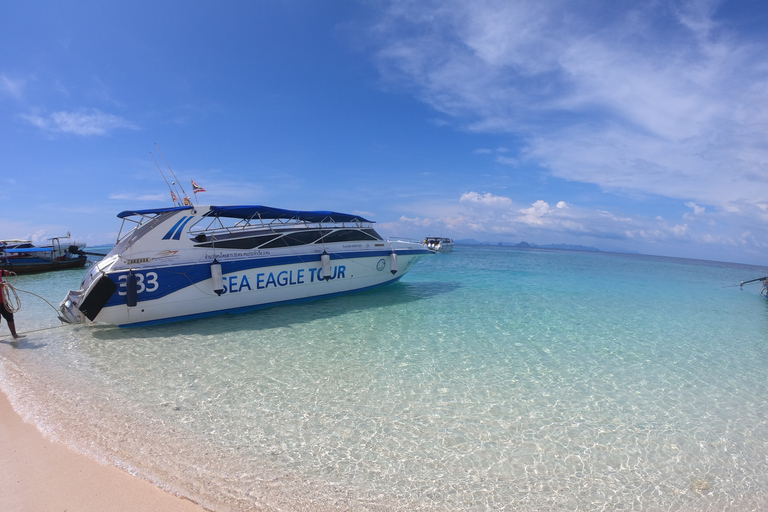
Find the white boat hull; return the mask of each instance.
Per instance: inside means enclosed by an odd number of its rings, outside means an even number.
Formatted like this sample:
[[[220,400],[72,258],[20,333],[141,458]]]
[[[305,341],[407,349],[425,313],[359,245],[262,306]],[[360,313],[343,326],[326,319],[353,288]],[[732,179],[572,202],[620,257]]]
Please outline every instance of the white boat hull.
[[[209,279],[183,287],[160,298],[144,300],[141,296],[162,279],[162,275],[173,272],[173,268],[142,270],[134,274],[144,276],[138,289],[136,306],[130,307],[124,303],[104,306],[94,321],[123,326],[131,325],[135,326],[190,319],[218,314],[243,312],[260,308],[333,296],[366,289],[390,283],[399,279],[418,256],[400,256],[398,262],[405,269],[393,276],[390,271],[390,255],[347,259],[331,263],[331,279],[325,280],[320,276],[321,268],[319,260],[316,264],[291,264],[256,268],[222,274],[223,292],[219,296],[214,290],[214,282]],[[118,297],[126,297],[125,284],[127,271],[114,276],[118,278]]]
[[[441,237],[428,237],[423,240],[423,245],[430,250],[439,253],[451,252],[453,250],[454,244],[453,240],[449,238]]]
[[[80,290],[70,291],[60,306],[60,319],[70,323],[100,322],[121,326],[137,326],[183,320],[219,314],[242,312],[265,307],[332,296],[366,289],[394,282],[404,275],[419,257],[431,253],[420,244],[376,239],[303,244],[295,246],[254,249],[221,248],[207,238],[199,238],[188,230],[197,220],[210,218],[203,206],[193,210],[183,209],[163,212],[121,240],[112,252],[88,270]],[[317,223],[315,228],[293,230],[297,237],[307,233],[328,233],[331,229]],[[348,226],[336,227],[344,233],[352,231]],[[284,232],[282,223],[273,233]]]

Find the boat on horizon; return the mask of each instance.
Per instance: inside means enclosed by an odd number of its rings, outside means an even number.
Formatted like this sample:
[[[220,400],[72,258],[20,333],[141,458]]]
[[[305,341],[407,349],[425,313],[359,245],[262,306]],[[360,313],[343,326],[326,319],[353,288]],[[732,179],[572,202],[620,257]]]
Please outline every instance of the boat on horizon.
[[[271,306],[340,295],[388,284],[400,279],[419,258],[432,252],[419,243],[397,240],[384,240],[373,228],[374,222],[357,215],[328,211],[296,211],[257,205],[229,206],[184,205],[157,209],[124,211],[117,215],[123,222],[116,244],[102,260],[93,264],[82,280],[80,290],[71,290],[60,304],[60,320],[74,324],[99,322],[122,326],[148,325],[251,310]],[[127,225],[132,227],[124,234]]]
[[[454,245],[453,239],[445,237],[427,236],[423,241],[423,245],[430,250],[436,252],[452,252]]]
[[[87,256],[83,250],[84,244],[62,244],[63,240],[71,237],[67,235],[62,237],[54,237],[50,239],[50,246],[35,246],[31,240],[8,239],[0,241],[0,269],[9,271],[19,274],[28,274],[85,267]]]

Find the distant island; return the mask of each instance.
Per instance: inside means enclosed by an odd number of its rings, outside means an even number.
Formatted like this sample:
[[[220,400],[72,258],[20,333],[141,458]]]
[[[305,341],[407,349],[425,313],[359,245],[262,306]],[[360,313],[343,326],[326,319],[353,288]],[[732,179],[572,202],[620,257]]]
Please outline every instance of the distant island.
[[[605,251],[598,248],[588,246],[568,244],[553,244],[539,245],[522,241],[518,243],[500,242],[495,243],[478,241],[474,239],[464,239],[462,240],[456,240],[455,243],[462,245],[490,245],[514,247],[520,248],[541,249],[563,250],[576,251],[607,252],[619,252],[633,254],[640,254],[634,251],[625,251],[617,250]]]
[[[555,249],[560,250],[583,251],[589,251],[602,252],[602,250],[598,248],[580,245],[560,244],[554,244],[540,245],[532,244],[523,241],[513,246],[524,248],[534,248]]]

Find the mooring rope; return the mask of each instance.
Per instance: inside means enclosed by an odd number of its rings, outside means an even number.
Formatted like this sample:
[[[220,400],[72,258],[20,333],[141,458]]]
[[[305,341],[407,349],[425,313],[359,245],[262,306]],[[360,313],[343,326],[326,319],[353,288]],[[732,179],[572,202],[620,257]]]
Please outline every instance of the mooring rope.
[[[25,336],[28,334],[54,329],[58,329],[69,326],[67,324],[63,324],[61,325],[48,327],[37,329],[27,331],[19,332],[17,333],[21,336]],[[6,334],[0,334],[0,339],[3,339],[11,337],[10,333]],[[12,339],[12,342],[19,340]]]
[[[58,316],[58,310],[47,300],[39,295],[29,291],[15,288],[15,285],[18,279],[18,274],[9,271],[9,275],[14,278],[12,282],[7,280],[3,282],[4,285],[2,290],[3,296],[3,301],[5,304],[7,310],[12,313],[18,312],[21,308],[22,304],[17,292],[27,293],[39,298],[48,304],[56,313]]]
[[[29,291],[19,289],[18,291],[23,293],[27,293],[34,296],[39,298],[48,304],[54,311],[58,316],[59,310],[54,306],[47,300],[41,296]],[[20,300],[19,303],[20,305]]]
[[[21,309],[21,302],[14,286],[18,278],[16,273],[8,271],[9,275],[14,278],[12,282],[7,280],[3,282],[2,292],[3,294],[3,301],[7,310],[11,313],[15,313]]]

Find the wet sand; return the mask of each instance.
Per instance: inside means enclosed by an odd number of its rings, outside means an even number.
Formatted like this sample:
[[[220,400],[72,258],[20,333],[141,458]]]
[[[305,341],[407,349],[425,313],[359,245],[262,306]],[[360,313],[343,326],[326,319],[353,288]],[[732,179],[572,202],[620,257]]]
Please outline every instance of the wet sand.
[[[0,510],[20,512],[52,511],[65,510],[83,512],[200,512],[207,510],[188,500],[173,495],[147,482],[113,466],[103,465],[87,457],[71,451],[65,446],[46,439],[33,425],[26,423],[13,409],[6,395],[0,392],[0,497]]]

